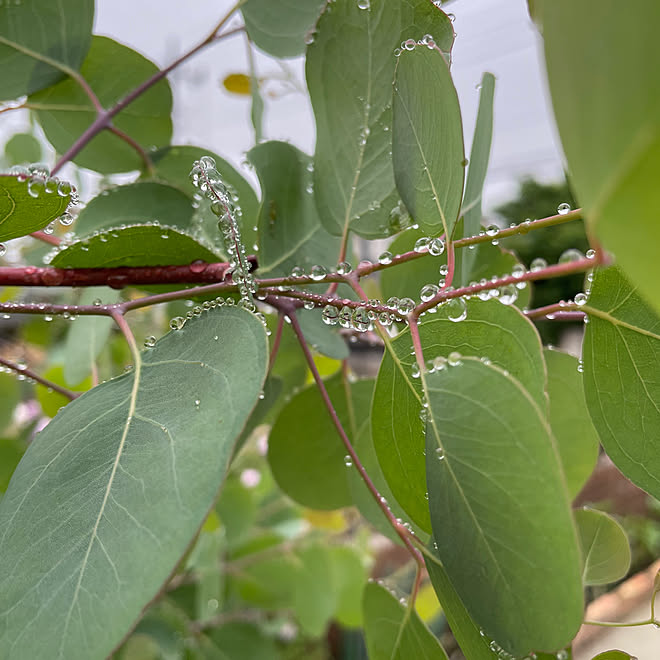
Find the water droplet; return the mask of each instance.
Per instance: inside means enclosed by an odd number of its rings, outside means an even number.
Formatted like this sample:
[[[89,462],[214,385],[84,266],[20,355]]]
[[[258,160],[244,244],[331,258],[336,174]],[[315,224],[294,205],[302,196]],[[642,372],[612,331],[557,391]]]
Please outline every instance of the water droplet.
[[[185,317],[177,316],[170,320],[169,326],[173,330],[181,330],[184,326],[186,321]]]
[[[353,465],[353,461],[350,455],[348,455],[348,454],[344,456],[344,463],[346,467],[350,467]]]
[[[207,170],[211,170],[216,168],[216,163],[215,159],[210,156],[206,155],[200,158],[198,162],[201,168]]]
[[[435,451],[436,459],[439,460],[444,460],[445,458],[445,451],[443,447],[437,447]]]
[[[412,364],[411,369],[411,373],[412,377],[416,379],[420,377],[420,370],[419,366],[416,362]]]
[[[338,263],[336,269],[337,273],[341,275],[345,275],[349,274],[352,270],[351,264],[348,262],[345,261]]]
[[[144,340],[144,344],[145,348],[152,348],[155,346],[156,342],[156,337],[152,335],[153,336],[149,336]]]
[[[312,300],[307,300],[303,303],[303,307],[308,310],[310,310],[314,308],[315,306],[314,301]]]
[[[313,265],[310,271],[310,276],[312,280],[317,281],[321,281],[326,277],[327,273],[326,269],[320,265]]]
[[[401,47],[406,50],[410,51],[414,50],[417,44],[417,42],[413,39],[408,39],[403,42],[402,41]]]
[[[563,215],[567,214],[571,211],[571,207],[570,204],[566,203],[561,203],[557,208],[557,213],[561,215]]]
[[[503,304],[507,305],[511,305],[515,303],[518,297],[518,289],[514,285],[510,284],[504,286],[500,288],[499,293],[499,301]]]
[[[491,237],[497,236],[499,232],[499,228],[497,225],[491,224],[486,229],[486,235],[490,236]]]
[[[423,302],[427,302],[433,298],[439,291],[439,287],[433,284],[427,284],[421,289],[420,293],[420,297]]]
[[[580,260],[584,258],[584,256],[581,251],[574,248],[571,248],[564,251],[559,258],[558,263],[563,264],[569,263]]]
[[[351,320],[351,324],[354,330],[358,332],[365,332],[369,329],[371,324],[370,321],[369,314],[367,309],[363,307],[357,307],[353,312]]]
[[[443,356],[436,356],[432,361],[433,371],[441,371],[446,369],[447,363],[447,359]]]
[[[414,245],[414,252],[420,253],[428,250],[430,241],[431,239],[428,237],[422,237],[417,240]]]
[[[546,259],[538,257],[531,262],[530,267],[530,272],[537,272],[543,269],[547,268],[548,265]]]
[[[339,313],[338,320],[340,326],[344,328],[350,328],[352,319],[352,309],[348,306],[343,306]]]
[[[370,8],[370,0],[358,0],[357,5],[359,9],[365,10],[369,10]]]
[[[428,252],[433,256],[439,256],[443,254],[445,250],[445,243],[441,238],[437,237],[432,239],[431,239],[428,245]]]
[[[447,312],[447,317],[450,321],[457,322],[461,322],[467,318],[467,306],[465,300],[462,298],[455,298],[449,300],[445,305]]]
[[[305,275],[303,268],[299,266],[294,266],[291,271],[290,274],[291,277],[298,278],[304,277]]]
[[[581,359],[578,361],[577,370],[579,373],[583,373],[584,371],[584,367],[583,362]]]
[[[388,251],[383,251],[378,258],[379,263],[383,265],[391,264],[392,262],[393,257],[392,253]]]
[[[30,178],[28,182],[28,194],[34,198],[38,198],[41,193],[44,192],[45,188],[46,179],[42,176],[35,175]]]
[[[402,298],[397,301],[397,310],[400,314],[404,316],[408,316],[413,310],[415,306],[415,302],[411,299],[406,297],[407,298]]]
[[[454,351],[449,353],[447,357],[447,362],[449,366],[453,367],[458,366],[462,364],[461,359],[462,355],[456,351]]]
[[[585,256],[589,259],[594,259],[596,256],[596,251],[593,249],[588,249]]]
[[[439,273],[442,277],[446,277],[447,276],[449,272],[449,268],[447,264],[442,264],[439,269]]]
[[[583,292],[580,292],[575,295],[574,300],[574,301],[576,305],[581,306],[585,305],[588,299],[588,298],[587,294]]]
[[[521,278],[527,271],[526,267],[522,264],[521,263],[517,263],[513,266],[511,274],[515,277],[517,278]]]
[[[68,212],[64,212],[58,219],[59,223],[63,226],[69,226],[73,224],[74,220],[74,218],[72,214]]]
[[[51,221],[43,230],[44,234],[50,235],[54,233],[55,227],[55,223]],[[82,245],[82,248],[85,252],[85,245]]]

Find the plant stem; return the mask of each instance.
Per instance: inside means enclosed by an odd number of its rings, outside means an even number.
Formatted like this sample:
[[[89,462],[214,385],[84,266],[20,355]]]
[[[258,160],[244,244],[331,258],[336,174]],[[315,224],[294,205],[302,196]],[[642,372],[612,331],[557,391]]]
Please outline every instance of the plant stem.
[[[143,162],[145,169],[150,176],[154,176],[155,170],[153,162],[144,148],[126,133],[120,129],[111,124],[106,128],[112,133],[131,146],[138,154]]]
[[[656,624],[660,625],[660,623],[652,618],[642,621],[626,623],[622,622],[613,622],[591,621],[587,620],[583,621],[583,625],[589,625],[605,627],[635,627]]]
[[[384,501],[381,495],[362,464],[346,433],[333,405],[323,381],[319,373],[295,313],[295,308],[285,303],[279,305],[280,311],[289,317],[292,326],[300,345],[329,415],[354,465],[377,504],[414,559],[418,566],[423,566],[423,558],[409,538],[409,531],[400,523],[396,519],[392,512]]]
[[[29,234],[33,237],[44,242],[56,246],[60,246],[61,241],[57,236],[47,234],[42,231],[36,231]]]
[[[581,311],[579,306],[574,303],[567,303],[561,302],[530,310],[524,313],[527,317],[532,319],[541,318],[547,320],[579,321],[584,319],[585,313]]]
[[[72,401],[80,395],[79,393],[73,392],[41,376],[40,376],[30,369],[22,366],[0,357],[0,365],[17,373],[25,376],[52,390],[57,392]]]

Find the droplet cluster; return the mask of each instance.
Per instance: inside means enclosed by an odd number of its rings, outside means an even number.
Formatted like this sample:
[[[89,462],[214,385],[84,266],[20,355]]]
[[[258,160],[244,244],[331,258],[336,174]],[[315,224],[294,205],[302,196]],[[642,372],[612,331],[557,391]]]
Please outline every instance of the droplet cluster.
[[[230,271],[233,282],[238,285],[238,289],[246,309],[253,311],[257,309],[254,303],[253,296],[257,289],[254,279],[250,272],[250,266],[240,234],[238,220],[241,216],[241,210],[216,168],[215,160],[209,156],[203,156],[194,163],[190,173],[190,180],[211,202],[211,211],[219,218],[218,227],[223,238],[224,245],[229,258]]]

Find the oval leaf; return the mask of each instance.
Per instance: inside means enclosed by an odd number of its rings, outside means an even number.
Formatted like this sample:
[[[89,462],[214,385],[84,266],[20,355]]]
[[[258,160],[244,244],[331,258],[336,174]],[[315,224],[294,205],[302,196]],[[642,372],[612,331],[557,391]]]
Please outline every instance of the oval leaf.
[[[407,0],[403,2],[376,0],[361,3],[356,0],[339,0],[328,4],[317,25],[317,35],[307,51],[306,77],[316,121],[317,137],[314,166],[314,190],[319,215],[325,228],[334,235],[341,235],[350,230],[369,238],[387,236],[405,227],[409,220],[395,187],[391,160],[392,136],[391,88],[396,62],[394,52],[404,39],[420,39],[429,32],[443,50],[449,51],[453,43],[453,29],[450,21],[442,11],[427,0]]]
[[[364,627],[369,660],[405,660],[413,658],[421,660],[447,660],[447,655],[437,639],[421,620],[414,610],[407,616],[406,610],[385,587],[374,582],[366,584],[363,597]]]
[[[267,341],[261,322],[244,310],[220,308],[188,321],[182,330],[171,332],[143,355],[132,371],[87,392],[64,409],[31,444],[0,503],[0,609],[3,613],[0,653],[3,657],[56,657],[85,660],[108,656],[170,574],[206,516],[225,474],[234,442],[258,398],[267,364]]]
[[[293,397],[282,410],[274,425],[269,438],[268,459],[274,478],[282,490],[294,500],[310,508],[328,510],[349,506],[352,502],[347,481],[348,468],[344,460],[346,450],[326,409],[316,386],[312,385]],[[326,381],[326,388],[341,422],[350,437],[358,435],[354,429],[357,415],[369,407],[374,381],[359,381],[350,385],[343,383],[342,375],[338,374]],[[349,391],[351,399],[347,400]]]
[[[415,221],[424,232],[433,236],[444,234],[451,238],[458,216],[463,193],[465,160],[461,114],[457,95],[444,54],[437,47],[429,48],[424,45],[418,45],[411,51],[403,49],[398,59],[394,88],[392,137],[393,141],[392,155],[396,185],[402,199]]]
[[[657,366],[660,361],[660,318],[644,301],[618,268],[612,267],[596,273],[588,304],[584,307],[590,321],[586,328],[583,347],[584,372],[583,377],[585,395],[590,415],[603,445],[609,456],[626,477],[655,497],[660,498],[660,384],[657,377]]]
[[[545,349],[544,355],[548,373],[549,420],[558,449],[571,499],[575,498],[595,467],[598,456],[599,439],[587,410],[582,381],[578,368],[578,360],[570,355],[553,350]]]
[[[18,3],[5,3],[0,12],[0,67],[3,73],[0,83],[0,100],[11,100],[26,94],[30,94],[58,82],[66,75],[62,68],[78,69],[90,46],[94,16],[94,0],[69,0],[65,2],[45,3],[40,0],[22,0]]]
[[[42,192],[36,199],[28,193],[28,182],[19,180],[16,176],[6,175],[0,175],[0,240],[6,240],[23,236],[35,231],[42,229],[65,212],[70,201],[70,195],[63,197],[55,192],[49,193]]]
[[[628,539],[625,532],[618,522],[604,512],[587,509],[583,509],[574,511],[574,516],[578,532],[584,562],[583,569],[583,584],[588,585],[598,585],[609,584],[625,577],[630,567],[631,559],[631,553]]]
[[[91,46],[80,71],[95,93],[104,107],[109,108],[159,70],[153,63],[136,52],[106,37],[94,36]],[[47,137],[57,152],[64,153],[95,119],[96,111],[88,97],[75,81],[68,79],[32,96],[29,100]],[[113,118],[113,124],[145,148],[169,144],[172,132],[171,114],[172,108],[172,95],[167,79],[162,79]],[[132,146],[109,131],[102,131],[72,159],[77,165],[103,173],[110,173],[141,169],[144,162]]]
[[[424,443],[424,425],[420,418],[421,403],[423,395],[420,380],[412,378],[412,366],[415,361],[409,332],[405,331],[391,342],[392,352],[386,351],[377,377],[372,409],[372,431],[374,444],[382,470],[396,499],[415,523],[428,532],[430,528],[425,478]],[[518,310],[495,301],[484,302],[473,299],[467,302],[467,319],[459,323],[450,321],[444,308],[439,308],[435,318],[419,325],[421,341],[427,359],[448,355],[452,351],[489,358],[496,364],[508,370],[532,392],[537,403],[545,409],[545,375],[539,338],[534,327]]]
[[[581,624],[583,604],[580,554],[569,506],[569,498],[553,439],[543,410],[523,385],[504,370],[464,356],[458,364],[427,375],[428,419],[426,433],[426,459],[431,521],[437,547],[436,552],[464,604],[478,625],[508,652],[521,656],[535,648],[557,650],[571,641]]]

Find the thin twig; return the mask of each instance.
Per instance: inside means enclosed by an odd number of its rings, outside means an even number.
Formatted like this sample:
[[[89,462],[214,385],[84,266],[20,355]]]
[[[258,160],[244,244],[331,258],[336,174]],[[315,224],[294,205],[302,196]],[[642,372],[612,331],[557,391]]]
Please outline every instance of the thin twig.
[[[112,124],[107,127],[106,129],[128,144],[137,152],[141,159],[148,174],[152,176],[155,172],[154,163],[146,151],[142,146],[126,133]]]
[[[23,366],[0,357],[0,365],[17,373],[35,381],[44,386],[62,395],[72,401],[81,394],[69,390],[39,375],[30,369]]]

